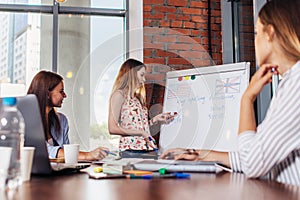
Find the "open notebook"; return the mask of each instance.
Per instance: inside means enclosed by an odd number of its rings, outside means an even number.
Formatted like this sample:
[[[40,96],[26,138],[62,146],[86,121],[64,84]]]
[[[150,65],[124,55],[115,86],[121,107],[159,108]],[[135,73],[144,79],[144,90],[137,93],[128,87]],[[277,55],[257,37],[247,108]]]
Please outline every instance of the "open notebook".
[[[26,95],[28,96],[17,97],[17,106],[24,118],[25,124],[25,132],[24,137],[25,139],[24,146],[31,146],[35,147],[35,151],[33,161],[32,170],[31,174],[42,174],[65,173],[74,172],[87,167],[91,165],[84,163],[72,164],[58,163],[54,163],[50,162],[46,145],[44,131],[41,118],[39,107],[37,99],[35,95]]]

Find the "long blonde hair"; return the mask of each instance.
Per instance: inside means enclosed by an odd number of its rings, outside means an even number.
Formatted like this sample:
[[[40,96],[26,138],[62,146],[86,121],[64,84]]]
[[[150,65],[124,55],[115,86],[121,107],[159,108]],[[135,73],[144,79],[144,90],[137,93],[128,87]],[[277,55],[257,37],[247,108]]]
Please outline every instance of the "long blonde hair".
[[[139,81],[137,76],[137,72],[142,68],[146,68],[145,64],[137,60],[133,59],[127,59],[122,65],[119,71],[116,79],[113,86],[112,93],[112,94],[117,91],[122,91],[123,94],[132,98],[136,96],[144,107],[146,104],[146,92],[144,84],[142,86],[138,87],[139,85]]]
[[[280,44],[284,51],[287,56],[294,60],[300,60],[300,18],[299,16],[300,0],[272,0],[264,5],[260,11],[258,16],[262,24],[266,27],[269,25],[273,25],[275,32]]]

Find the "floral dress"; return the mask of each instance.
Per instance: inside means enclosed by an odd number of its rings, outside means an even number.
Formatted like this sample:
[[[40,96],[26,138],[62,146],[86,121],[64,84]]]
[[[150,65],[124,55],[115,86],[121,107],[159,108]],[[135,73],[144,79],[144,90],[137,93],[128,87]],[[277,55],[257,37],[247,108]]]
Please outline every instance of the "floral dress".
[[[121,112],[119,122],[119,124],[122,128],[145,131],[150,133],[149,127],[148,112],[147,108],[143,107],[140,102],[138,98],[134,97],[134,98],[127,97],[124,101],[124,102],[121,108]],[[120,140],[119,147],[120,151],[129,150],[148,150],[147,145],[146,147],[146,142],[142,136],[122,136]]]

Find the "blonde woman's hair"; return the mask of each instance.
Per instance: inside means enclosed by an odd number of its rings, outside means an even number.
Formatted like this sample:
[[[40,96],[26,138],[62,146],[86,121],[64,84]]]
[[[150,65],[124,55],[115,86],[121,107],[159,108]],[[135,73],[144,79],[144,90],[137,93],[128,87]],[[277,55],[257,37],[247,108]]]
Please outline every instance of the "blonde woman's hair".
[[[144,107],[146,104],[146,93],[145,86],[143,85],[139,87],[139,81],[137,75],[137,71],[138,71],[142,68],[146,68],[146,66],[141,62],[137,60],[133,59],[127,59],[121,66],[116,79],[113,86],[112,93],[112,94],[117,91],[121,91],[126,97],[129,96],[132,98],[136,96]]]
[[[265,28],[269,25],[273,25],[274,29],[275,29],[275,33],[279,40],[279,42],[284,51],[286,55],[292,59],[296,60],[300,60],[300,17],[299,13],[300,5],[300,0],[272,0],[265,4],[259,12],[258,16],[261,22]]]

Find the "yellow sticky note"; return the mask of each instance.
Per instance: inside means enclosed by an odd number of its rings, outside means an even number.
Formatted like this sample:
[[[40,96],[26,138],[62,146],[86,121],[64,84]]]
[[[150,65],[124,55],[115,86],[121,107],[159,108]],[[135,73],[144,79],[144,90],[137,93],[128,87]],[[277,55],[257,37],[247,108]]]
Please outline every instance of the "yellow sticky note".
[[[96,173],[99,173],[103,171],[103,168],[101,167],[96,167],[92,170]]]

